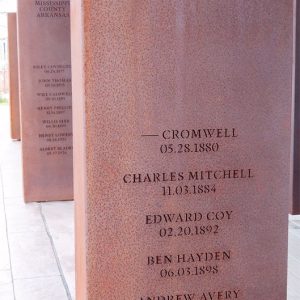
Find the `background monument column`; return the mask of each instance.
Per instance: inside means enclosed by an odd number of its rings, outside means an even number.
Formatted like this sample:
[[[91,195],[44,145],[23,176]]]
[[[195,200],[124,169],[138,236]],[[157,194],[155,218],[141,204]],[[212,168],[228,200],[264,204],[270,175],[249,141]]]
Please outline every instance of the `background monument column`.
[[[24,184],[24,195],[25,201],[36,201],[65,200],[73,198],[72,131],[72,108],[71,75],[70,28],[70,1],[50,1],[18,0],[18,22],[21,108],[22,122],[22,145]],[[50,2],[54,4],[49,6]]]
[[[21,135],[20,134],[20,112],[19,105],[20,107],[19,100],[19,85],[18,62],[18,58],[17,27],[17,20],[16,13],[7,13],[8,27],[8,44],[9,66],[9,87],[10,103],[9,101],[10,109],[11,131],[11,138],[15,140],[20,140]]]

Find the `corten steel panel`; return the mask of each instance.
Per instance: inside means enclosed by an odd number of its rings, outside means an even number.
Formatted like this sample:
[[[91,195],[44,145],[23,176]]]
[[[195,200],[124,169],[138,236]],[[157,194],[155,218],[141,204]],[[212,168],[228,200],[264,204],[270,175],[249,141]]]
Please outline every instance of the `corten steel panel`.
[[[72,133],[71,59],[70,44],[70,1],[51,1],[55,4],[49,5],[49,1],[18,0],[18,23],[19,45],[20,89],[22,125],[22,144],[24,191],[25,202],[36,201],[67,200],[73,198]]]
[[[293,0],[161,1],[130,0],[118,1],[76,0],[72,2],[72,39],[74,113],[76,229],[77,299],[100,300],[142,300],[183,299],[204,300],[209,299],[286,300],[288,206],[291,189],[290,173],[293,35]]]

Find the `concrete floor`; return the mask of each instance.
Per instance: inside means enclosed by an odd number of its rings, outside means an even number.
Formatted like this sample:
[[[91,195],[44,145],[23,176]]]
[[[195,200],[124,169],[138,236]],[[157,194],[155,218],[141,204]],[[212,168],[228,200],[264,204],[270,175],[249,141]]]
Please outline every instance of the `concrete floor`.
[[[8,105],[0,104],[0,300],[66,300],[75,299],[74,243],[73,206],[73,201],[24,204],[22,196],[22,181],[20,147],[20,142],[10,140],[9,129],[9,116]]]
[[[66,300],[75,299],[74,268],[74,237],[73,214],[73,202],[59,202],[24,204],[22,197],[22,182],[20,149],[20,142],[11,142],[9,135],[9,116],[8,105],[0,105],[0,300]],[[289,232],[289,258],[288,281],[288,300],[300,300],[300,217],[290,217]]]
[[[289,243],[288,264],[288,300],[300,300],[300,216],[290,216],[289,229]]]

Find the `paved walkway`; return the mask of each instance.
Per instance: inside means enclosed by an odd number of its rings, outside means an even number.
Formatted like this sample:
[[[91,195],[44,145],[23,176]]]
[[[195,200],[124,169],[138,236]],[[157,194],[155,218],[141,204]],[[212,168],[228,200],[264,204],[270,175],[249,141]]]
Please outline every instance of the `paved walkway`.
[[[22,196],[22,178],[21,169],[20,142],[10,140],[9,131],[9,114],[7,105],[0,104],[0,300],[66,300],[75,299],[74,294],[74,248],[73,201],[24,204]]]
[[[295,216],[290,217],[289,232],[289,246],[288,269],[288,300],[300,300],[300,216]]]
[[[22,182],[20,148],[20,142],[12,142],[9,136],[8,105],[0,105],[0,300],[67,300],[74,299],[74,253],[73,202],[56,202],[24,204],[22,196]],[[291,217],[289,228],[289,259],[288,282],[288,300],[300,300],[300,217]]]

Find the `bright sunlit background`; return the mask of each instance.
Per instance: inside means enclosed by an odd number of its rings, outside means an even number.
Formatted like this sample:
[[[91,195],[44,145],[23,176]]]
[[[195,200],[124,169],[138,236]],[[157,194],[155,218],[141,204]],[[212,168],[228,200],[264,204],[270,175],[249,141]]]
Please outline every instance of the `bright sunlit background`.
[[[16,10],[16,0],[0,0],[0,103],[7,102],[8,96],[8,64],[7,41],[7,20],[6,13],[9,12],[15,12]]]
[[[15,12],[16,10],[16,0],[0,0],[0,12]]]

